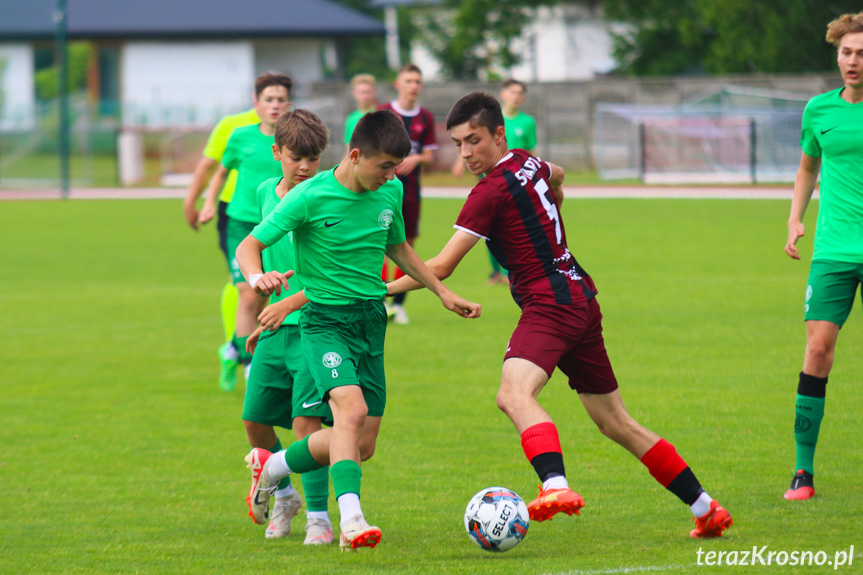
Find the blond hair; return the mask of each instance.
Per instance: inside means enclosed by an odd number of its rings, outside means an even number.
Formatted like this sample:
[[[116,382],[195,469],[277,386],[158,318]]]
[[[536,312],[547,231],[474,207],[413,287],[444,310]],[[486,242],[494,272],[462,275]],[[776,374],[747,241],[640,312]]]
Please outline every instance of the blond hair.
[[[863,12],[855,14],[845,14],[835,19],[828,24],[827,28],[826,41],[833,44],[838,48],[842,38],[847,34],[854,33],[863,32]]]
[[[355,87],[359,84],[365,83],[375,87],[376,83],[376,80],[374,76],[370,74],[364,73],[360,73],[362,74],[357,74],[351,79],[350,83],[351,87]]]

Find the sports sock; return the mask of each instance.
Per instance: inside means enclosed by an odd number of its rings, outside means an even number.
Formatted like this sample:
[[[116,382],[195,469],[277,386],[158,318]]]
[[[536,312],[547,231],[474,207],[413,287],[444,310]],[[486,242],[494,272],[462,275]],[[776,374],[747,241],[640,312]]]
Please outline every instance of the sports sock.
[[[289,487],[291,487],[291,482],[290,475],[286,475],[279,483],[278,489],[276,493],[276,497],[285,497],[290,495],[290,493],[280,494],[280,491]],[[282,451],[282,445],[278,437],[276,443],[269,451],[274,454]]]
[[[693,505],[704,491],[694,474],[686,463],[678,454],[673,445],[661,438],[657,443],[646,452],[641,461],[648,469],[650,473],[658,482],[689,506]]]
[[[294,487],[290,484],[287,485],[287,487],[281,487],[282,482],[280,482],[280,486],[275,493],[276,500],[290,497],[295,491]],[[288,478],[291,476],[287,476]]]
[[[248,364],[251,360],[252,356],[246,349],[246,343],[249,336],[238,337],[235,332],[232,338],[232,345],[236,348],[238,355],[238,361],[243,364]]]
[[[522,433],[521,440],[523,450],[528,460],[534,468],[542,483],[552,477],[559,476],[565,476],[565,470],[558,432],[554,423],[544,422],[530,427]]]
[[[326,521],[331,522],[329,515],[327,511],[307,511],[307,519],[321,519]]]
[[[358,498],[360,493],[362,470],[357,462],[350,460],[341,460],[330,466],[330,474],[332,478],[334,491],[338,501],[344,494],[351,493],[356,494]],[[343,515],[344,518],[351,517]]]
[[[236,311],[238,300],[238,290],[229,279],[223,289],[221,300],[221,312],[225,337],[225,341],[231,341],[235,327]]]
[[[385,258],[382,266],[381,277],[382,281],[387,282],[389,282],[389,266],[388,262]]]
[[[301,479],[305,496],[307,508],[308,512],[326,512],[328,509],[329,485],[329,467],[322,467],[322,468],[301,474]]]
[[[398,305],[403,305],[406,299],[406,292],[402,292],[393,296],[393,304]],[[406,275],[404,271],[397,267],[395,267],[394,276],[394,280],[397,280]]]
[[[347,520],[359,515],[363,516],[358,494],[354,493],[346,493],[337,498],[337,501],[339,505],[341,521],[342,525]]]
[[[795,433],[796,449],[796,469],[801,469],[814,475],[814,456],[821,423],[823,418],[826,399],[826,385],[829,378],[819,378],[800,372],[796,403]]]
[[[300,473],[307,473],[319,469],[323,467],[315,461],[311,454],[308,445],[310,435],[300,440],[296,441],[290,445],[285,452],[285,458],[286,464],[293,472]]]
[[[545,491],[551,489],[565,489],[569,487],[566,477],[558,475],[550,477],[543,482],[542,486],[542,490]]]
[[[690,507],[691,510],[694,516],[698,518],[702,517],[710,511],[710,504],[712,499],[706,492],[702,492],[698,498]]]

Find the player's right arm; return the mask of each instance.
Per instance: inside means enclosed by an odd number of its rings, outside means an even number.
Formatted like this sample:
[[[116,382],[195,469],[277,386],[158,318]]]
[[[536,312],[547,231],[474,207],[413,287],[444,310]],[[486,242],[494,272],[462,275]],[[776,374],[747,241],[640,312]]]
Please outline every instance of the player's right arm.
[[[439,280],[447,279],[452,274],[464,257],[476,244],[480,238],[474,235],[458,229],[450,240],[444,247],[438,255],[426,262],[426,266],[430,269]],[[387,295],[393,295],[422,288],[420,283],[408,276],[404,276],[398,280],[387,284]]]
[[[805,234],[805,227],[802,221],[815,187],[821,164],[821,158],[809,156],[803,151],[795,179],[794,190],[788,224],[788,235],[785,250],[786,254],[792,258],[799,260],[800,258],[796,245],[797,241]]]
[[[211,178],[205,203],[198,217],[198,222],[202,224],[206,224],[215,217],[217,208],[216,203],[227,178],[229,173],[229,169],[220,164],[217,171]]]
[[[257,318],[262,328],[272,331],[276,331],[282,324],[287,316],[298,310],[310,301],[305,295],[304,289],[284,299],[270,305],[265,308]]]
[[[199,228],[199,213],[197,209],[197,201],[216,169],[218,162],[206,156],[202,156],[196,167],[183,204],[184,215],[191,228],[197,231]]]
[[[282,286],[288,290],[288,279],[294,274],[293,269],[286,272],[270,271],[265,273],[262,268],[261,252],[268,246],[250,234],[237,247],[235,254],[242,275],[258,294],[263,295],[280,294]]]

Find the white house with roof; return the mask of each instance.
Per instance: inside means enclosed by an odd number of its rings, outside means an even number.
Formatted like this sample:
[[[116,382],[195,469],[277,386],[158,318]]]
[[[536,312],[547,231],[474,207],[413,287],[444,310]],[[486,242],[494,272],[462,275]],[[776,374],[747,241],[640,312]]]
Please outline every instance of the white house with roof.
[[[97,51],[88,71],[88,92],[91,99],[106,107],[119,106],[123,124],[151,126],[214,123],[220,116],[249,107],[255,76],[270,70],[292,75],[300,93],[303,86],[340,73],[340,38],[359,35],[384,35],[383,23],[328,0],[110,0],[68,0],[68,40],[89,40]],[[54,46],[56,0],[0,0],[0,126],[10,127],[19,118],[31,117],[36,104],[34,76],[40,61],[50,60]]]

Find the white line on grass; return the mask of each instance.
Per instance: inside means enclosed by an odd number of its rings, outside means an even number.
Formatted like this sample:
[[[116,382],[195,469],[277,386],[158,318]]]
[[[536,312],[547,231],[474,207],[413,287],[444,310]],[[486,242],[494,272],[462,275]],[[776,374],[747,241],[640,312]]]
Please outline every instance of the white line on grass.
[[[655,572],[668,571],[683,569],[693,566],[694,565],[676,565],[654,566],[645,566],[623,567],[607,569],[589,570],[572,570],[563,572],[546,573],[542,575],[611,575],[633,573]]]

